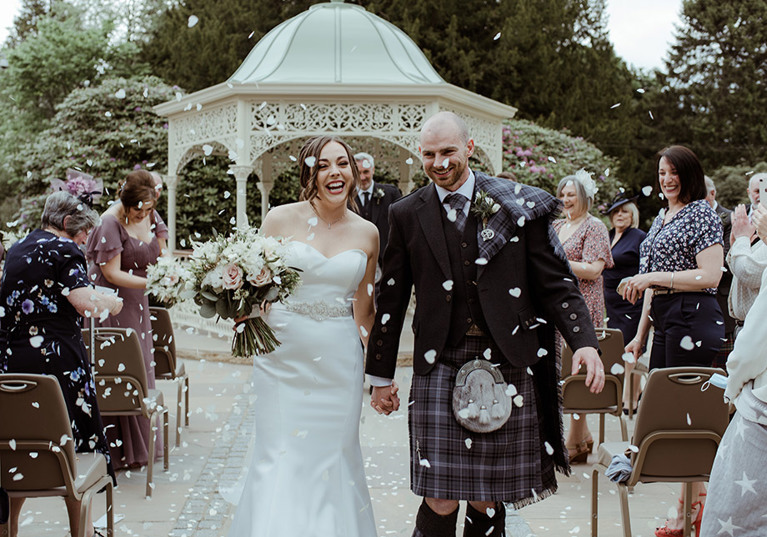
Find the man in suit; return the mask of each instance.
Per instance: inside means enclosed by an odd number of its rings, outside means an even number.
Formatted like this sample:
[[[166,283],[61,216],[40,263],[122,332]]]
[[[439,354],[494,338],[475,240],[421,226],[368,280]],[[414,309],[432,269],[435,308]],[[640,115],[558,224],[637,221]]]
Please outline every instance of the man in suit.
[[[753,211],[756,210],[760,203],[760,190],[762,181],[767,181],[767,173],[758,173],[751,176],[748,186],[747,191],[748,196],[751,203],[748,207],[748,215],[750,221],[751,219]]]
[[[728,302],[732,281],[732,273],[729,269],[723,272],[717,291],[717,300],[722,311],[725,328],[725,340],[712,365],[714,367],[725,367],[726,361],[733,348],[734,342],[733,336],[737,321],[729,313]],[[711,177],[705,176],[707,192],[706,200],[721,218],[723,227],[723,242],[725,259],[730,248],[730,237],[732,229],[732,211],[724,207],[716,201],[716,187]]]
[[[369,153],[361,152],[354,155],[360,175],[360,184],[357,196],[357,202],[360,207],[360,215],[377,226],[379,233],[379,251],[378,268],[382,267],[383,253],[388,241],[388,216],[389,206],[403,195],[395,185],[375,182],[374,177],[375,168],[374,159]],[[376,283],[380,280],[380,271],[377,271]]]
[[[549,496],[557,490],[555,470],[570,473],[562,432],[561,395],[554,337],[556,326],[574,351],[573,372],[586,365],[587,383],[593,393],[600,392],[604,384],[604,372],[588,310],[550,222],[560,208],[560,202],[541,190],[469,170],[468,162],[475,146],[462,119],[451,112],[439,112],[422,126],[420,146],[424,170],[433,183],[395,202],[390,209],[390,230],[375,324],[368,343],[366,368],[373,390],[371,404],[379,413],[388,414],[399,407],[398,389],[393,380],[401,331],[413,285],[417,296],[413,326],[415,341],[412,385],[408,407],[411,456],[411,489],[424,498],[416,519],[415,537],[443,537],[455,534],[459,500],[468,500],[465,537],[504,536],[504,501],[520,507]],[[515,397],[509,421],[493,432],[475,433],[458,424],[451,405],[458,369],[477,358],[488,359],[508,384],[507,396]],[[475,201],[479,193],[486,203]]]

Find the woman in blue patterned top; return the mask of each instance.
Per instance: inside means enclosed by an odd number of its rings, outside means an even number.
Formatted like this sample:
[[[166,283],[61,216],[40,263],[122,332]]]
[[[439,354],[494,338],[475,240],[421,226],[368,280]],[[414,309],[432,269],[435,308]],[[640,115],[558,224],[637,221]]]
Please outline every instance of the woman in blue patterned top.
[[[715,297],[723,266],[722,224],[720,218],[705,200],[706,190],[702,166],[693,151],[681,146],[670,146],[659,153],[657,164],[659,185],[663,196],[668,202],[668,207],[660,211],[640,248],[640,273],[629,280],[623,290],[623,297],[633,303],[643,296],[644,302],[637,335],[625,348],[637,358],[640,354],[652,321],[654,332],[650,368],[685,366],[711,366],[724,338],[723,316]],[[694,483],[693,492],[694,508],[693,513],[694,525],[700,524],[705,494],[704,483]],[[660,537],[682,534],[683,518],[679,508],[677,518],[668,520],[655,534]]]

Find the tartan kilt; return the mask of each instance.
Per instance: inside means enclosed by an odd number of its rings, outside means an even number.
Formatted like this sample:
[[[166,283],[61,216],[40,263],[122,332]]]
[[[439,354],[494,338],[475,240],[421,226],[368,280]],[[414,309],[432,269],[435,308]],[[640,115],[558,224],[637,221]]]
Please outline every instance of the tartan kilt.
[[[466,336],[458,347],[445,349],[432,370],[426,375],[413,375],[409,400],[409,425],[411,460],[411,491],[420,496],[442,499],[481,501],[500,501],[514,504],[518,508],[544,498],[556,491],[555,465],[541,439],[535,384],[527,368],[515,368],[505,360],[501,352],[489,337]],[[512,413],[506,424],[498,430],[488,433],[475,433],[464,428],[455,420],[452,408],[452,394],[458,369],[467,362],[483,355],[487,348],[491,348],[491,361],[497,364],[507,383],[514,385],[523,398],[522,407],[512,405]]]

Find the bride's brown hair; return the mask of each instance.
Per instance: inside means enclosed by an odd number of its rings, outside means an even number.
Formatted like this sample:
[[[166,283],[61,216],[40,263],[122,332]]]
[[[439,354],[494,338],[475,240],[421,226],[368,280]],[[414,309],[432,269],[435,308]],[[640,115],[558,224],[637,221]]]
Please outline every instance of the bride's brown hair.
[[[353,195],[358,189],[360,180],[359,171],[354,158],[352,149],[339,137],[324,135],[311,138],[305,143],[300,152],[299,159],[300,171],[299,175],[301,190],[298,200],[305,201],[312,201],[318,197],[319,191],[317,184],[317,175],[319,170],[318,163],[322,150],[329,142],[335,142],[341,145],[346,152],[352,172],[354,185],[347,193],[347,199],[351,208],[356,211],[357,205]],[[312,167],[305,161],[313,157]]]

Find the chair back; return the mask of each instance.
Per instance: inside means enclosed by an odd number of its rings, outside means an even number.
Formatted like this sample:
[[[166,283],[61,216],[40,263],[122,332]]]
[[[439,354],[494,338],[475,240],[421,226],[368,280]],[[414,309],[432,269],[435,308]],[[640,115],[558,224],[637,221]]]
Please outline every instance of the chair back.
[[[563,406],[568,412],[572,412],[605,409],[612,409],[617,412],[621,411],[624,374],[624,364],[623,360],[624,348],[623,336],[621,330],[605,328],[596,330],[601,352],[601,357],[605,370],[605,387],[601,393],[597,394],[591,393],[585,384],[586,374],[570,375],[572,367],[572,349],[565,345],[562,352]]]
[[[51,489],[70,486],[74,479],[75,458],[74,441],[67,408],[58,379],[54,376],[26,374],[1,374],[0,379],[0,464],[0,487],[10,491],[27,491]]]
[[[144,400],[148,393],[147,375],[142,351],[137,332],[129,328],[97,327],[94,334],[95,348],[94,379],[96,387],[98,404],[102,415],[112,415],[143,414]],[[83,332],[83,338],[87,346],[90,339],[90,333],[86,328]]]
[[[153,337],[155,378],[167,377],[174,378],[176,370],[176,348],[173,327],[169,313],[166,308],[156,307],[150,307],[150,315]]]
[[[728,406],[724,403],[722,391],[712,386],[702,389],[713,373],[725,374],[721,369],[698,367],[676,367],[657,369],[651,371],[640,402],[632,444],[639,449],[632,456],[633,472],[631,482],[672,481],[706,480],[711,470],[719,443],[728,425]]]

